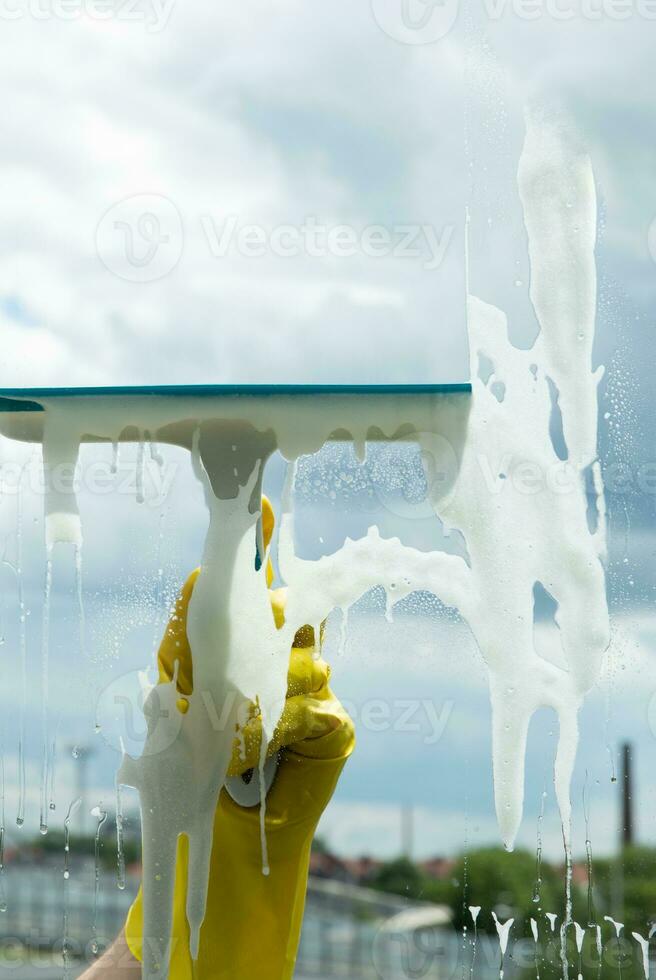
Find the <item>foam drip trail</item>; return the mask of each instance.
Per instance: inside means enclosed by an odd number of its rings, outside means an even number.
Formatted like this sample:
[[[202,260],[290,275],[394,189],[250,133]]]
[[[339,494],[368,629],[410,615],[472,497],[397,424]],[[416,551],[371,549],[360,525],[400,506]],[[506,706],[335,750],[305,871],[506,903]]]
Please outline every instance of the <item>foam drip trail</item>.
[[[500,980],[503,980],[504,974],[504,963],[505,955],[509,938],[510,930],[514,922],[514,918],[508,918],[505,923],[500,922],[495,912],[492,910],[492,914],[499,939],[501,959],[499,974]]]
[[[576,926],[572,918],[572,892],[573,866],[571,848],[564,829],[563,831],[565,855],[565,868],[566,882],[565,913],[560,931],[561,949],[561,961],[564,980],[568,979],[569,964],[567,950],[567,936],[568,928],[573,925]]]
[[[572,922],[575,930],[575,939],[578,956],[578,980],[582,980],[582,949],[585,933],[585,929],[576,922]]]
[[[546,797],[546,790],[542,790],[540,812],[538,817],[537,828],[536,863],[536,877],[532,901],[539,906],[541,894],[542,878],[542,828]]]
[[[642,958],[643,969],[645,980],[649,980],[650,973],[649,954],[649,939],[645,939],[642,935],[636,932],[632,932],[632,936],[640,946]]]
[[[474,931],[472,955],[472,958],[470,970],[470,980],[473,980],[477,950],[477,937],[478,939],[477,924],[478,916],[481,910],[481,906],[469,906],[468,909],[473,922]]]
[[[57,808],[54,799],[55,772],[56,762],[56,745],[60,719],[58,719],[55,732],[52,739],[50,751],[49,774],[49,787],[48,796],[49,800],[48,807],[49,811],[53,811]]]
[[[136,501],[140,504],[144,503],[144,478],[145,450],[144,441],[142,437],[138,444],[135,479],[136,481]]]
[[[260,798],[260,833],[262,865],[262,874],[269,877],[270,871],[268,856],[268,852],[266,830],[266,793],[265,766],[267,759],[267,751],[268,743],[266,739],[262,737],[258,770]]]
[[[595,927],[595,946],[598,957],[598,977],[601,977],[603,965],[602,959],[603,955],[603,947],[601,929],[601,927],[598,923]]]
[[[42,748],[42,762],[39,830],[43,836],[48,832],[48,821],[49,757],[48,703],[49,685],[49,656],[51,600],[53,567],[52,562],[52,550],[48,548],[46,563],[42,631],[42,674],[41,681],[42,685],[41,696]]]
[[[102,800],[99,805],[93,808],[91,812],[92,816],[96,817],[97,821],[94,839],[94,895],[92,929],[91,951],[94,957],[98,956],[99,951],[98,934],[98,911],[100,884],[100,861],[101,831],[107,819],[107,811],[102,808]]]
[[[618,949],[618,973],[620,980],[622,976],[622,951],[620,935],[624,927],[624,924],[613,919],[611,916],[605,915],[604,920],[610,923],[614,928],[616,941]]]
[[[63,965],[63,980],[69,980],[70,974],[69,949],[68,923],[69,913],[70,854],[70,822],[83,800],[79,797],[70,803],[64,823],[64,855],[63,888],[64,892],[62,904],[63,912],[62,949]]]
[[[121,791],[121,787],[117,775],[115,783],[116,811],[116,882],[119,890],[124,890],[126,885],[125,872],[124,843],[123,845],[123,815]]]
[[[5,870],[4,861],[5,839],[5,782],[4,759],[4,732],[0,745],[0,913],[7,911],[7,906],[5,886]]]
[[[17,562],[16,571],[19,612],[19,635],[21,686],[21,698],[19,724],[18,751],[18,801],[16,823],[18,827],[24,826],[25,810],[26,776],[25,747],[25,717],[27,698],[27,652],[26,611],[24,598],[23,575],[23,505],[22,488],[23,468],[19,482],[17,498]]]
[[[537,921],[532,916],[530,919],[530,926],[534,942],[535,951],[534,953],[534,957],[536,973],[536,980],[540,980],[539,961],[539,937]]]
[[[593,898],[593,868],[592,847],[590,837],[590,821],[589,806],[586,793],[587,789],[588,774],[586,770],[586,775],[583,792],[583,807],[586,839],[585,841],[587,876],[587,909],[588,927],[594,927],[596,923]]]
[[[81,653],[84,657],[86,650],[86,617],[84,605],[83,590],[83,578],[82,549],[80,544],[75,547],[75,565],[76,591],[78,606],[79,628],[79,640]]]
[[[469,845],[468,838],[468,799],[466,795],[465,802],[465,829],[463,845],[463,885],[462,904],[463,918],[462,941],[463,958],[462,973],[462,978],[464,980],[466,971],[465,962],[467,943],[467,934],[468,930],[466,921],[468,886],[468,849]]]
[[[158,444],[148,435],[150,457],[156,465],[160,468],[164,465],[164,459],[159,449]]]

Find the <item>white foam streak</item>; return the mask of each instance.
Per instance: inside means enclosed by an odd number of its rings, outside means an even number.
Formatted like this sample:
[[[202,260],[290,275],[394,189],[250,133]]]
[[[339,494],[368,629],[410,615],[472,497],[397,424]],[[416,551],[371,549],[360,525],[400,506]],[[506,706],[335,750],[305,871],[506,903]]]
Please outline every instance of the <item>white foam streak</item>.
[[[492,914],[499,939],[501,953],[502,957],[505,955],[509,938],[510,930],[514,922],[514,918],[510,918],[502,923],[498,918],[495,912],[492,910]]]
[[[645,980],[649,980],[650,973],[649,954],[649,940],[644,938],[642,935],[636,932],[632,932],[632,936],[640,946],[641,950],[643,968]]]

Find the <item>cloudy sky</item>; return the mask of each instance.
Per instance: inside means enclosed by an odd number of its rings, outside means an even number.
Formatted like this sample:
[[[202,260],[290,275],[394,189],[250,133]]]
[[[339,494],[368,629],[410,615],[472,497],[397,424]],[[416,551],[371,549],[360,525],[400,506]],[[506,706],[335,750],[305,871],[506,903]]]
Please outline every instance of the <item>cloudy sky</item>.
[[[612,591],[617,655],[588,709],[576,793],[587,776],[596,794],[594,840],[606,852],[614,847],[617,817],[610,753],[624,735],[637,741],[641,792],[653,802],[656,791],[647,761],[654,748],[654,664],[652,495],[635,488],[636,466],[652,461],[653,303],[656,286],[656,190],[653,141],[654,21],[650,3],[565,0],[525,8],[519,0],[428,4],[420,0],[335,0],[329,5],[288,0],[208,6],[194,0],[132,5],[88,0],[0,0],[0,130],[0,382],[2,386],[227,382],[420,382],[467,380],[469,371],[464,315],[464,214],[472,213],[472,289],[509,312],[512,338],[527,343],[536,331],[527,293],[527,255],[515,185],[526,101],[547,102],[573,118],[592,154],[600,195],[598,359],[609,369],[602,390],[602,447],[606,468],[631,465],[631,480],[610,487]],[[360,721],[360,751],[347,770],[322,832],[341,851],[392,854],[399,850],[400,807],[415,804],[418,853],[449,853],[469,842],[496,840],[489,756],[489,712],[484,673],[466,636],[436,623],[429,643],[425,618],[383,635],[380,612],[369,606],[354,618],[347,652],[335,661],[335,680]],[[200,554],[205,515],[185,459],[171,452],[176,478],[165,506],[152,485],[152,505],[138,509],[132,493],[134,455],[123,456],[127,490],[111,496],[112,536],[106,534],[106,502],[83,494],[87,660],[80,654],[71,564],[62,558],[55,570],[52,715],[59,723],[56,820],[80,777],[68,747],[89,740],[99,691],[148,662],[174,588]],[[2,662],[8,809],[16,806],[17,634],[14,573],[5,565]],[[31,679],[38,677],[42,555],[39,493],[25,493],[23,529]],[[522,841],[533,847],[553,723],[547,716],[536,721]],[[299,533],[338,543],[350,520],[343,512],[308,510]],[[38,686],[31,683],[28,704],[30,827],[38,788]],[[103,742],[87,775],[92,793],[107,795],[116,754]],[[7,560],[16,564],[16,497],[1,500]],[[391,704],[389,729],[373,732],[362,719],[372,698]],[[415,730],[399,731],[393,720],[407,698],[419,701]],[[545,834],[558,854],[559,829],[551,799]],[[275,463],[267,479],[274,498],[280,495],[281,468]],[[629,666],[641,672],[640,694],[623,679]],[[642,839],[656,841],[656,826],[641,816]],[[401,533],[388,514],[372,513],[392,533]],[[13,460],[18,450],[2,441],[3,460]],[[415,544],[418,527],[410,521],[405,530]]]

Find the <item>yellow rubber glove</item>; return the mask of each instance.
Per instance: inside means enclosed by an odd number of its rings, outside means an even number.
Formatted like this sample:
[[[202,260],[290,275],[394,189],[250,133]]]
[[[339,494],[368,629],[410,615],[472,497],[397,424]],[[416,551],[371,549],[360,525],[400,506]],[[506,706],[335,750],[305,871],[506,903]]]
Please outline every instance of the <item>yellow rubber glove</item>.
[[[185,914],[188,847],[186,836],[179,839],[176,872],[170,977],[175,980],[288,980],[292,977],[302,923],[311,844],[320,817],[334,791],[343,766],[354,747],[353,723],[329,688],[329,665],[315,657],[312,627],[304,627],[297,633],[291,653],[286,707],[269,749],[269,755],[282,749],[279,768],[267,799],[266,824],[270,871],[268,878],[262,874],[259,807],[242,808],[222,789],[216,811],[206,916],[201,932],[199,957],[194,974],[189,949],[189,932]],[[160,681],[171,681],[175,660],[179,662],[177,685],[180,692],[179,709],[184,712],[193,687],[191,653],[186,633],[187,608],[199,571],[195,571],[186,582],[159,651]],[[261,733],[260,718],[254,713],[244,732],[243,743],[236,740],[228,775],[240,775],[258,764]],[[142,938],[141,890],[129,913],[124,930],[132,954],[141,960]],[[285,589],[270,592],[273,612],[279,627],[284,621]]]

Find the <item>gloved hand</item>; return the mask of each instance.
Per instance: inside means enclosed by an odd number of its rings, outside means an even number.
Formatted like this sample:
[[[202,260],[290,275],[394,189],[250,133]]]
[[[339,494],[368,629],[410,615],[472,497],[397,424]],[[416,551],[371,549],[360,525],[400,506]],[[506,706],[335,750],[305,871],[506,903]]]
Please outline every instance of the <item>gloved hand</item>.
[[[206,915],[201,932],[199,956],[193,980],[287,980],[292,977],[302,922],[311,845],[318,821],[334,791],[343,766],[354,747],[353,723],[329,688],[329,666],[315,655],[313,628],[304,626],[296,635],[290,657],[287,698],[283,714],[267,752],[281,751],[277,775],[267,798],[266,823],[270,876],[262,875],[259,807],[242,808],[222,789],[216,811]],[[198,570],[186,582],[159,651],[160,681],[171,681],[175,660],[179,662],[177,684],[180,695],[178,710],[187,711],[186,697],[194,690],[191,654],[186,633],[187,611]],[[189,952],[189,932],[185,914],[188,849],[187,837],[181,837],[178,844],[170,974],[171,980],[192,980],[192,962]],[[228,775],[239,775],[258,765],[262,725],[255,708],[240,740],[236,739]],[[134,956],[141,960],[142,938],[141,890],[129,912],[125,928],[126,941]],[[269,592],[277,626],[284,622],[285,589]],[[268,530],[265,499],[263,503],[264,542],[267,547],[273,527],[272,511]],[[268,581],[271,585],[272,571],[268,565]]]

